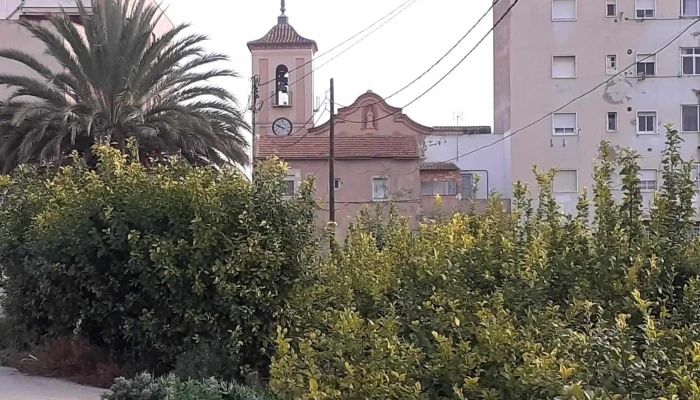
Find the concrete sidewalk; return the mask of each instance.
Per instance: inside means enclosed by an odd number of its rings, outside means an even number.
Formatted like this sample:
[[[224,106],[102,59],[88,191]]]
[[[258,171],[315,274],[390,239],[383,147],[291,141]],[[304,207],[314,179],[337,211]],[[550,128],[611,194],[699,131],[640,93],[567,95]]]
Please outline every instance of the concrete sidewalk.
[[[4,367],[0,367],[0,400],[100,400],[100,394],[106,390],[83,386],[72,383],[54,379],[40,377],[26,376],[13,369]]]

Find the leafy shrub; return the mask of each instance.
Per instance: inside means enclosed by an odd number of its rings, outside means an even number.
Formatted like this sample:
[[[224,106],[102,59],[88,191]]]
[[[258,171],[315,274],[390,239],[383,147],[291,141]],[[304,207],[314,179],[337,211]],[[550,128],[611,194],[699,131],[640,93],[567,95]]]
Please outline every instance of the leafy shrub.
[[[28,167],[20,168],[12,179],[0,179],[5,196],[0,215],[0,277],[7,297],[4,304],[9,318],[42,336],[61,337],[76,333],[124,358],[119,360],[160,374],[171,370],[177,357],[199,341],[217,340],[239,347],[240,366],[250,365],[253,370],[266,371],[270,343],[279,315],[284,313],[284,300],[298,278],[304,253],[311,248],[315,206],[309,185],[303,187],[295,200],[284,200],[282,183],[286,168],[276,160],[259,166],[254,184],[236,169],[192,168],[182,160],[148,170],[131,157],[104,146],[95,148],[100,161],[97,170],[91,170],[78,160],[47,180]]]
[[[172,375],[162,378],[156,379],[148,373],[143,373],[132,379],[117,378],[110,392],[103,395],[101,400],[272,400],[272,398],[264,394],[236,384],[222,383],[214,379],[198,380],[182,380]]]
[[[358,225],[328,259],[306,271],[291,300],[292,308],[277,333],[277,351],[272,363],[270,388],[283,399],[585,399],[589,400],[656,399],[700,399],[700,242],[692,236],[694,183],[689,165],[679,157],[680,136],[669,128],[662,166],[663,185],[648,212],[642,206],[648,200],[639,188],[637,154],[627,150],[614,160],[608,143],[602,143],[591,200],[583,193],[575,216],[563,215],[550,189],[553,172],[536,174],[540,189],[533,200],[524,184],[514,186],[513,213],[505,213],[496,197],[486,215],[450,215],[413,233],[406,222],[394,212],[382,233],[383,246],[377,247],[376,228]],[[622,179],[619,193],[611,182],[619,169]]]
[[[188,379],[200,380],[214,377],[219,379],[230,380],[236,379],[235,372],[239,370],[237,363],[238,352],[238,348],[219,341],[205,341],[196,344],[178,357],[173,372],[176,377],[187,380]]]

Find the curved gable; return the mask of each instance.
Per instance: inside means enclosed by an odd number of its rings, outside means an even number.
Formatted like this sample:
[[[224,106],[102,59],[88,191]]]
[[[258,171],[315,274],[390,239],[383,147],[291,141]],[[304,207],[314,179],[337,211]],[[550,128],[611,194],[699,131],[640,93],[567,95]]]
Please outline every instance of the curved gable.
[[[336,121],[336,132],[341,130],[350,135],[369,134],[375,133],[390,134],[396,131],[409,135],[428,134],[432,132],[432,128],[419,124],[403,113],[401,108],[391,106],[380,96],[369,90],[357,98],[351,105],[341,107],[337,110]],[[330,120],[325,123],[310,129],[310,133],[321,134],[329,130]]]

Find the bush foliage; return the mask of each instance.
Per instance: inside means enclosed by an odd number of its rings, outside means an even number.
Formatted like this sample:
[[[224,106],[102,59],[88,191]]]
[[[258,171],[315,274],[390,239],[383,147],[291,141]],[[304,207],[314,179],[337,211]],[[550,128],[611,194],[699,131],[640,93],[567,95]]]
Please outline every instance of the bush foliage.
[[[638,155],[630,150],[614,151],[608,143],[602,143],[590,200],[584,191],[574,216],[563,214],[551,189],[553,171],[537,174],[539,189],[534,195],[523,184],[515,184],[511,214],[505,212],[496,196],[485,215],[448,214],[412,232],[407,221],[392,211],[386,224],[364,211],[342,245],[335,243],[328,253],[313,240],[312,225],[315,208],[310,182],[292,200],[283,198],[284,165],[275,161],[260,165],[254,184],[233,170],[215,171],[178,162],[151,170],[109,148],[97,148],[100,164],[93,172],[79,162],[48,178],[23,167],[13,178],[0,178],[3,206],[0,210],[0,260],[10,326],[20,325],[32,333],[60,337],[77,333],[125,358],[121,360],[160,373],[173,369],[180,375],[156,380],[147,375],[117,382],[110,400],[157,399],[179,392],[182,398],[248,399],[220,381],[203,379],[215,375],[239,379],[257,373],[280,399],[415,399],[700,400],[700,242],[694,234],[696,182],[679,153],[681,137],[669,127],[661,169],[663,186],[653,196],[640,190]]]
[[[514,186],[513,213],[504,213],[497,198],[486,214],[478,216],[455,214],[422,226],[418,235],[394,212],[383,232],[382,246],[377,246],[375,221],[365,212],[345,242],[328,258],[309,268],[290,299],[292,310],[278,329],[270,386],[281,398],[310,399],[700,399],[700,278],[700,245],[693,235],[695,182],[691,177],[691,166],[679,158],[680,137],[670,126],[661,171],[664,183],[646,212],[644,195],[640,189],[638,155],[628,150],[614,154],[609,144],[603,142],[595,169],[595,185],[590,202],[584,192],[575,216],[564,215],[550,189],[553,172],[537,173],[539,189],[534,200],[524,184]]]
[[[147,170],[136,159],[104,146],[95,149],[100,161],[96,170],[87,168],[76,156],[74,164],[48,179],[38,170],[22,166],[12,178],[0,178],[3,194],[0,221],[0,275],[6,296],[4,305],[8,318],[42,335],[61,337],[76,334],[123,357],[121,361],[159,373],[170,371],[179,355],[208,340],[223,342],[236,357],[234,369],[264,370],[269,362],[270,341],[288,293],[300,275],[304,253],[312,248],[314,205],[311,186],[305,186],[294,200],[283,199],[282,180],[286,169],[278,160],[259,166],[254,184],[235,169],[192,168],[182,160]]]
[[[214,379],[198,380],[182,380],[171,375],[163,378],[155,379],[151,374],[143,373],[132,379],[119,378],[111,388],[111,392],[102,396],[102,400],[273,400],[267,395],[241,386],[236,384],[220,382]]]

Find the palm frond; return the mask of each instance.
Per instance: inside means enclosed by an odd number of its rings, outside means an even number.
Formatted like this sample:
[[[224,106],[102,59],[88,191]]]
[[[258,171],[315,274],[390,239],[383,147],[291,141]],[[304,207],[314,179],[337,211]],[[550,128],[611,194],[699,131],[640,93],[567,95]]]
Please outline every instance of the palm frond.
[[[14,92],[0,107],[0,171],[6,172],[24,162],[48,163],[57,161],[74,150],[85,156],[96,142],[114,143],[121,149],[129,138],[135,138],[143,154],[181,154],[194,163],[227,164],[247,164],[245,132],[250,131],[234,95],[224,87],[210,83],[211,78],[239,76],[235,71],[224,68],[210,68],[229,61],[224,54],[206,52],[203,44],[207,39],[206,35],[184,33],[190,25],[179,25],[156,37],[153,30],[164,13],[157,6],[144,0],[94,0],[89,10],[82,2],[78,2],[83,35],[66,14],[51,17],[51,27],[27,21],[20,22],[34,37],[43,42],[46,55],[61,67],[56,72],[40,59],[13,49],[0,50],[0,57],[23,64],[36,74],[32,76],[0,74],[0,85],[12,86]]]

